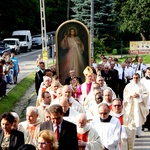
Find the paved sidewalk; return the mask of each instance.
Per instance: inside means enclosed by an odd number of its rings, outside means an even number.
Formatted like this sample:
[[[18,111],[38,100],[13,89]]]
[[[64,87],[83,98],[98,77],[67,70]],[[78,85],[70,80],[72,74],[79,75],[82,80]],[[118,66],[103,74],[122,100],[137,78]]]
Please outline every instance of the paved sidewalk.
[[[135,141],[134,150],[150,150],[150,131],[146,131],[146,128],[144,132],[142,132],[142,136],[140,138],[136,138]]]

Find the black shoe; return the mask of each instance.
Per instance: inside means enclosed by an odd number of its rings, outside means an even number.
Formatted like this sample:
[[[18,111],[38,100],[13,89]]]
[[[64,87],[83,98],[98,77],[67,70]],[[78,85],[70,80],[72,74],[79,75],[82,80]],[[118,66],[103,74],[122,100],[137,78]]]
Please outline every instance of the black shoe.
[[[144,131],[144,128],[142,128],[142,131]]]
[[[137,136],[136,134],[136,138],[139,138],[138,134]]]

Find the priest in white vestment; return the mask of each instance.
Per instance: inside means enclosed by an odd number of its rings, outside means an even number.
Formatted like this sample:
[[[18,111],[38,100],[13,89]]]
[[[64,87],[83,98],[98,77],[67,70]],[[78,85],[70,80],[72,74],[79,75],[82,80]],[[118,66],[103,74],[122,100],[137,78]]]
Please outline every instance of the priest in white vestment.
[[[38,107],[37,106],[38,112],[38,117],[42,120],[40,121],[44,122],[44,117],[45,109],[49,107],[51,103],[51,96],[49,92],[47,91],[46,91],[42,93],[42,101]]]
[[[80,113],[70,107],[69,106],[68,98],[67,98],[64,96],[62,96],[59,101],[59,103],[62,107],[64,115],[63,113],[63,119],[73,123],[76,123],[76,116]]]
[[[126,113],[134,119],[136,127],[137,127],[137,131],[136,135],[138,138],[141,134],[141,128],[143,124],[144,124],[146,120],[146,116],[149,114],[148,105],[148,100],[149,94],[147,90],[144,85],[140,82],[140,75],[137,73],[136,72],[133,76],[133,80],[128,84],[126,86],[124,90],[124,101],[123,99],[124,104],[124,108]]]
[[[103,149],[107,150],[120,150],[120,145],[119,147],[121,135],[121,125],[119,120],[115,117],[109,115],[110,111],[110,110],[109,106],[105,103],[100,103],[98,107],[98,110],[99,116],[97,116],[92,120],[91,124],[93,128],[97,131],[100,137],[103,147]]]
[[[146,76],[141,79],[141,83],[145,86],[149,94],[148,102],[148,106],[149,112],[150,112],[150,67],[147,67],[145,75]],[[148,113],[146,121],[142,128],[143,131],[146,127],[148,130],[149,132],[150,130],[150,113],[149,114]]]
[[[60,83],[59,81],[52,81],[51,86],[46,89],[47,92],[48,90],[49,94],[50,92],[51,98],[52,101],[57,98],[57,93],[56,93],[58,88],[62,85]]]
[[[70,86],[69,85],[65,85],[62,90],[62,96],[66,96],[64,97],[68,98],[69,104],[69,106],[75,110],[80,113],[84,113],[84,110],[81,104],[77,101],[70,95],[72,95],[72,91]]]
[[[112,105],[112,109],[110,113],[110,115],[111,115],[119,119],[120,122],[122,127],[121,131],[121,135],[120,148],[122,150],[134,150],[135,133],[136,129],[135,124],[133,119],[125,113],[123,109],[122,100],[119,98],[115,98],[117,99],[113,99]]]
[[[100,87],[103,91],[107,86],[106,82],[105,82],[103,77],[101,76],[97,76],[96,81],[100,86]]]
[[[39,132],[39,127],[42,122],[41,121],[39,117],[38,119],[38,111],[36,107],[32,106],[28,106],[26,112],[26,121],[21,122],[20,121],[19,126],[21,125],[24,129],[25,130],[27,130],[30,134],[34,143],[35,145],[36,143],[36,137]]]
[[[91,122],[89,121],[93,120],[94,117],[98,115],[99,115],[98,112],[98,106],[103,100],[103,98],[101,94],[99,93],[98,92],[95,96],[94,100],[90,102],[92,103],[89,103],[89,107],[90,106],[86,112],[88,122]]]
[[[10,113],[14,116],[15,120],[13,124],[13,129],[18,130],[22,132],[23,132],[24,136],[25,144],[30,144],[34,145],[32,138],[29,132],[23,128],[21,124],[19,126],[19,119],[20,121],[18,114],[16,112],[12,112]]]
[[[46,91],[47,88],[51,86],[52,79],[51,78],[47,76],[43,76],[43,81],[40,86],[37,99],[36,104],[37,108],[39,106],[42,100],[42,94],[45,90]]]
[[[59,100],[62,95],[62,87],[59,87],[56,92],[57,97],[51,101],[51,105],[55,104],[59,104]]]
[[[111,111],[112,104],[112,102],[113,96],[112,98],[113,94],[113,93],[111,89],[108,88],[104,90],[103,93],[103,103],[106,103],[109,107]],[[116,97],[115,96],[115,98],[116,98]]]
[[[79,150],[102,150],[102,146],[100,138],[97,132],[92,126],[87,123],[87,118],[85,114],[81,113],[77,115],[76,118],[77,130],[78,138],[78,142]]]
[[[98,83],[94,83],[92,87],[93,90],[92,90],[86,98],[83,104],[83,107],[85,111],[88,110],[93,102],[94,101],[95,103],[95,95],[99,93],[102,95],[102,91]]]

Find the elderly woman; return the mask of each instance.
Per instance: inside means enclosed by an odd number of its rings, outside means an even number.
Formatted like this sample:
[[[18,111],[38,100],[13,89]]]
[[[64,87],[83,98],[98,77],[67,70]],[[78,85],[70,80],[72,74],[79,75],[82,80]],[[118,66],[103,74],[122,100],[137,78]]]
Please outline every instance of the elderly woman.
[[[53,131],[47,130],[42,130],[37,137],[37,141],[38,147],[37,145],[38,150],[57,150],[58,148],[58,143],[56,139],[55,134],[54,135]]]
[[[24,144],[24,137],[23,133],[17,130],[12,129],[12,126],[14,122],[15,117],[14,119],[14,117],[11,113],[7,112],[3,113],[0,117],[1,122],[0,137],[0,149],[5,150],[9,149],[10,150],[17,150],[20,146]]]

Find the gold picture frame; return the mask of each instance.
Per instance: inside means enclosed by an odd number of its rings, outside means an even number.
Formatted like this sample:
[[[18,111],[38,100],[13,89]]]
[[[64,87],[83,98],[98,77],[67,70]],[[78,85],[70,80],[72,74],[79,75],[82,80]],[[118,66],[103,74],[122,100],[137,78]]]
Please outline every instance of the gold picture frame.
[[[82,23],[76,20],[68,20],[70,21],[66,21],[59,26],[56,32],[56,59],[57,73],[60,79],[61,84],[63,84],[65,83],[65,79],[69,77],[69,70],[73,69],[76,73],[76,76],[81,78],[84,83],[84,78],[83,71],[86,67],[90,65],[90,39],[89,32],[86,26]]]

